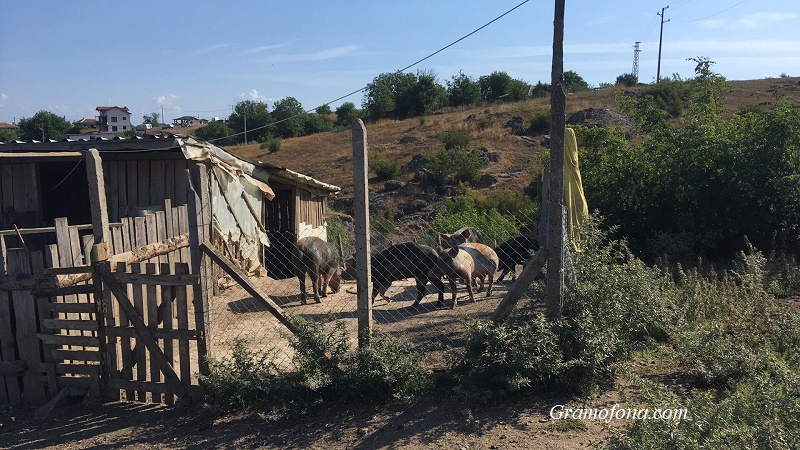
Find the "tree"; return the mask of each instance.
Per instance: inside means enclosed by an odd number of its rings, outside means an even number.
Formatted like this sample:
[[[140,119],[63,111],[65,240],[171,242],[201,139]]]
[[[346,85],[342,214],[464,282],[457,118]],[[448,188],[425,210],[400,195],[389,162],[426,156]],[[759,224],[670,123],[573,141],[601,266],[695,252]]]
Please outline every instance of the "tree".
[[[537,98],[541,98],[548,97],[550,94],[552,89],[550,83],[543,83],[540,81],[535,85],[533,86],[532,90],[532,97]]]
[[[255,141],[262,140],[271,133],[269,125],[273,122],[266,103],[248,100],[236,104],[234,111],[230,116],[228,121],[228,125],[237,135],[237,142],[244,142],[245,120],[246,118],[247,136],[248,141]]]
[[[508,84],[511,80],[511,78],[506,72],[496,71],[491,74],[482,76],[479,78],[479,82],[482,98],[487,101],[494,101],[500,98],[507,93],[507,88]]]
[[[316,108],[315,111],[318,115],[326,116],[332,114],[332,110],[328,104],[324,104]]]
[[[293,97],[286,97],[276,101],[272,113],[274,124],[275,135],[285,138],[296,137],[304,135],[304,125],[307,114],[298,100]]]
[[[458,75],[453,77],[447,83],[447,90],[449,105],[454,107],[466,105],[475,105],[479,103],[481,99],[481,88],[477,81],[460,71]]]
[[[372,80],[374,81],[368,84],[362,105],[370,119],[375,120],[386,117],[399,118],[407,118],[414,93],[413,89],[416,84],[416,76],[412,74],[406,74],[399,72],[381,74]]]
[[[206,141],[213,141],[214,144],[219,145],[232,145],[236,143],[236,139],[232,137],[234,131],[227,125],[219,121],[214,121],[196,130],[195,135],[200,139]]]
[[[13,142],[19,139],[20,137],[18,130],[14,129],[0,129],[0,142],[8,143]]]
[[[447,93],[444,87],[438,83],[436,73],[428,69],[428,71],[418,71],[416,77],[416,82],[412,89],[411,94],[408,100],[406,117],[413,116],[427,115],[436,110],[440,109],[447,104]]]
[[[354,103],[350,102],[345,102],[337,108],[335,112],[337,117],[337,125],[341,127],[347,127],[351,126],[353,122],[357,119],[357,111]]]
[[[529,83],[523,80],[516,79],[512,79],[507,86],[507,92],[509,100],[514,101],[519,101],[523,100],[527,98],[528,92],[530,85]]]
[[[152,113],[144,114],[142,118],[143,122],[143,124],[149,124],[154,128],[158,127],[160,123],[159,122],[159,114],[155,112],[150,112]]]
[[[625,73],[620,75],[616,78],[615,85],[623,85],[627,87],[632,87],[638,84],[638,77],[631,73]]]
[[[26,141],[47,139],[58,140],[64,140],[66,132],[70,129],[71,124],[63,118],[47,111],[39,111],[30,118],[21,118],[18,125],[21,138]]]
[[[568,71],[563,74],[564,85],[564,89],[566,93],[571,93],[585,91],[589,90],[589,86],[587,82],[579,75],[573,71]]]

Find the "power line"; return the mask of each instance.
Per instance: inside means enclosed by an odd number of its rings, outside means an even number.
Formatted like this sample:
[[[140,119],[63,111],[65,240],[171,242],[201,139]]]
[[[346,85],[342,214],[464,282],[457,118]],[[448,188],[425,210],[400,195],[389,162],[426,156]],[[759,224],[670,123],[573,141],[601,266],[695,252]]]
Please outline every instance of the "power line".
[[[436,55],[469,37],[482,30],[530,1],[531,0],[525,0],[476,29],[461,37],[441,48],[414,62],[393,73],[401,73]],[[366,90],[368,86],[365,86],[318,106],[328,105],[358,93]],[[294,114],[296,115],[256,128],[250,129],[251,132],[266,128],[270,126],[290,120],[300,116],[303,114]],[[225,139],[243,134],[244,133],[237,133],[232,135],[207,141],[212,142]],[[304,111],[303,115],[315,111],[317,107]]]
[[[741,0],[741,1],[723,10],[705,17],[697,19],[685,21],[679,21],[677,22],[683,23],[687,23],[701,21],[710,18],[728,11],[740,5],[746,1],[748,0]]]

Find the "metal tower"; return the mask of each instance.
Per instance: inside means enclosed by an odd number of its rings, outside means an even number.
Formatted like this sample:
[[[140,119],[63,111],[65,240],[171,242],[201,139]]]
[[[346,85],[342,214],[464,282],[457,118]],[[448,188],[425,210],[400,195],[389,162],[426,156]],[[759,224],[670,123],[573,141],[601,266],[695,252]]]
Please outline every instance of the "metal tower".
[[[638,79],[639,61],[639,54],[641,51],[639,47],[639,46],[641,42],[637,41],[633,47],[634,49],[633,66],[632,70],[632,74]]]

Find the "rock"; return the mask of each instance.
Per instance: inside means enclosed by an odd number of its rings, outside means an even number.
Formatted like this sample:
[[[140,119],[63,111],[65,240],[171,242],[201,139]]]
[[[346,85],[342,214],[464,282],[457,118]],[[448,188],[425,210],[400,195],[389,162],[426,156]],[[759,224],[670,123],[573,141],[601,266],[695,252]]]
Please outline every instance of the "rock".
[[[476,184],[476,188],[485,188],[491,186],[499,181],[499,177],[494,174],[483,174],[480,178]]]
[[[395,180],[389,180],[384,183],[384,190],[388,192],[395,191],[399,189],[403,186],[403,183],[399,181]]]
[[[418,137],[414,136],[403,136],[399,141],[400,144],[405,144],[414,143],[418,141]]]
[[[406,169],[409,171],[413,171],[417,169],[425,167],[429,161],[427,157],[421,154],[417,154],[412,157],[410,162],[406,164]]]
[[[430,178],[430,173],[428,170],[424,169],[420,169],[415,172],[415,174],[413,180],[415,182],[422,183],[420,184],[425,185],[429,182]]]
[[[605,128],[618,126],[623,128],[626,132],[626,138],[629,138],[634,129],[634,125],[629,117],[607,109],[588,108],[574,113],[567,118],[566,123],[574,125],[578,124],[590,127],[601,127]]]
[[[448,197],[454,197],[460,195],[460,191],[458,187],[450,185],[445,185],[437,188],[437,193],[443,196]]]
[[[525,133],[524,120],[521,116],[513,116],[505,125],[506,128],[511,128],[513,134],[517,135],[521,135]]]

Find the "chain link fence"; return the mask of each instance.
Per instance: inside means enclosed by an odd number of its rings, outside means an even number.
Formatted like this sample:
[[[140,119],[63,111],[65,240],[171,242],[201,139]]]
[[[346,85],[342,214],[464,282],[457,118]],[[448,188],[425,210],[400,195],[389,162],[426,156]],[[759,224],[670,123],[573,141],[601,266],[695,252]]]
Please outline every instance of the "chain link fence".
[[[423,355],[423,363],[428,370],[443,369],[447,364],[448,352],[464,346],[466,337],[465,319],[488,319],[512,286],[517,275],[539,246],[536,216],[519,211],[505,213],[472,211],[469,215],[434,221],[432,229],[424,234],[405,236],[371,231],[371,266],[373,286],[373,330],[394,336],[409,342]],[[270,239],[271,247],[217,237],[216,243],[219,249],[238,264],[265,298],[277,305],[285,315],[324,323],[326,328],[344,324],[350,336],[351,348],[357,347],[358,326],[357,311],[357,286],[353,276],[355,248],[351,222],[337,218],[328,218],[325,227],[303,238],[311,257],[305,259],[289,256],[302,254],[285,239]],[[291,333],[273,314],[264,300],[253,297],[222,271],[214,270],[216,285],[210,304],[211,357],[218,360],[229,356],[234,343],[242,340],[252,352],[268,352],[278,367],[291,371],[294,352],[289,344]],[[321,286],[319,303],[315,299],[310,275],[305,275],[305,296],[301,292],[300,279],[295,275],[297,263],[313,272],[317,264],[324,266],[332,263],[343,270]],[[457,233],[471,248],[456,253],[440,233]],[[466,281],[458,278],[451,284],[447,278],[466,273],[462,270],[481,274],[473,286],[474,303],[470,298]],[[531,290],[527,290],[520,303],[535,301]],[[465,227],[470,231],[461,234],[459,228]],[[456,287],[454,306],[452,285]]]

